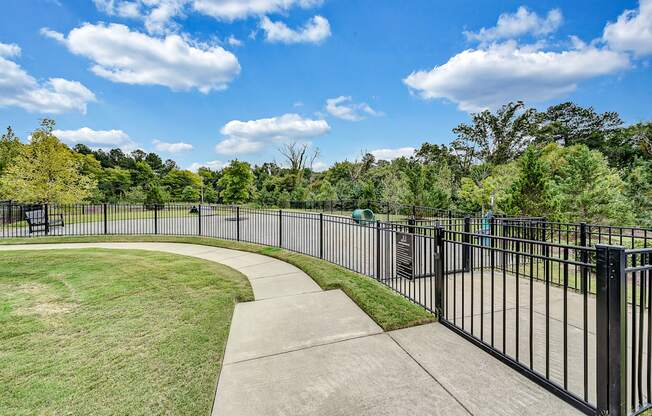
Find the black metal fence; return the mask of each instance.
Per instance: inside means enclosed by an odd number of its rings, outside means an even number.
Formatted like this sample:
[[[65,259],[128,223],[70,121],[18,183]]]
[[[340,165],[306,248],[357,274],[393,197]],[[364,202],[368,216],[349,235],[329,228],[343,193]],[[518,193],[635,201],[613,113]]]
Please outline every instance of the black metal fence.
[[[431,211],[431,215],[391,221],[355,221],[347,216],[303,210],[258,209],[238,206],[171,204],[157,206],[90,204],[70,205],[33,205],[19,207],[20,218],[12,212],[11,220],[1,220],[0,235],[5,238],[57,235],[155,235],[202,236],[275,246],[320,258],[373,278],[415,303],[438,315],[441,323],[487,351],[588,414],[624,415],[648,409],[651,400],[652,292],[652,248],[647,248],[652,232],[646,229],[579,224],[550,223],[538,218],[493,218],[455,217],[452,212]]]

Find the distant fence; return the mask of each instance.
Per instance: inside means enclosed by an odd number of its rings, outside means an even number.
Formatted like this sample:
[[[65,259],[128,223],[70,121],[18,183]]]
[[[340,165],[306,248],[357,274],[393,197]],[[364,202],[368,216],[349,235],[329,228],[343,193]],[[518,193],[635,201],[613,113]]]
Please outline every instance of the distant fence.
[[[330,214],[330,205],[322,213],[293,208],[286,210],[217,205],[169,204],[152,206],[99,204],[47,205],[13,205],[10,216],[3,214],[0,235],[4,238],[45,236],[149,235],[201,236],[276,246],[325,260],[373,278],[415,303],[438,315],[441,323],[588,414],[595,415],[622,415],[638,413],[650,407],[652,384],[652,308],[652,248],[647,248],[652,231],[641,228],[555,223],[539,218],[499,218],[457,217],[454,212],[433,210],[426,215],[411,216],[419,209],[410,207],[405,218],[390,217],[391,221],[355,221],[347,215]]]

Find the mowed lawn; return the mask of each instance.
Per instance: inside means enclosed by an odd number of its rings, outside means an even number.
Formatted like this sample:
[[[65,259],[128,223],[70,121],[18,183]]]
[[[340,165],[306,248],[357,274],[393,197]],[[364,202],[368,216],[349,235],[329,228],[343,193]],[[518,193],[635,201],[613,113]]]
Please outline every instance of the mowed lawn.
[[[234,306],[237,302],[253,300],[252,290],[245,276],[234,270],[212,262],[170,254],[132,250],[83,249],[12,252],[0,252],[0,415],[206,415],[210,413]]]

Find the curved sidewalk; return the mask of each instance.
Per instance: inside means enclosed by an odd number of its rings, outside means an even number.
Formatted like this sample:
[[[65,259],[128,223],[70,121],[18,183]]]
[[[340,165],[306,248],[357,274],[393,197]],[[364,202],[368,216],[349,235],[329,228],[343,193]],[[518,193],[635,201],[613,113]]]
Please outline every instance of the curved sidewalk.
[[[196,257],[230,266],[248,276],[257,301],[236,304],[216,394],[213,416],[317,415],[574,415],[579,413],[554,396],[510,369],[450,331],[436,324],[385,333],[340,290],[322,291],[309,276],[294,266],[266,256],[221,248],[179,243],[69,243],[0,246],[0,250],[76,249],[83,248],[133,249],[159,251]]]

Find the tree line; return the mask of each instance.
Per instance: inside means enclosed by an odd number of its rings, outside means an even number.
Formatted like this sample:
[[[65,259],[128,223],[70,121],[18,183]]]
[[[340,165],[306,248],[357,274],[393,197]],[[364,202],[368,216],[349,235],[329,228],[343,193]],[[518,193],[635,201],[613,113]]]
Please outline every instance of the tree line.
[[[323,172],[316,172],[312,166],[319,152],[298,143],[287,143],[278,150],[283,163],[267,162],[254,166],[236,159],[220,171],[203,167],[194,172],[182,169],[171,159],[163,161],[159,155],[138,150],[126,153],[119,149],[99,150],[80,144],[71,149],[54,136],[54,121],[46,119],[32,134],[29,143],[24,144],[9,127],[0,140],[0,198],[25,202],[96,202],[147,204],[170,202],[249,203],[261,206],[287,207],[291,201],[350,200],[387,202],[475,212],[491,209],[503,214],[543,217],[557,221],[652,225],[652,123],[639,123],[626,126],[616,112],[603,113],[568,102],[552,106],[543,111],[527,107],[521,102],[511,102],[494,111],[488,110],[472,114],[469,122],[460,124],[452,130],[454,138],[448,145],[425,142],[409,157],[401,157],[390,161],[378,160],[370,153],[363,153],[356,160],[336,162]]]

